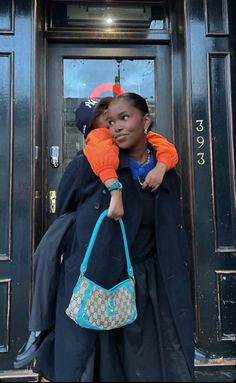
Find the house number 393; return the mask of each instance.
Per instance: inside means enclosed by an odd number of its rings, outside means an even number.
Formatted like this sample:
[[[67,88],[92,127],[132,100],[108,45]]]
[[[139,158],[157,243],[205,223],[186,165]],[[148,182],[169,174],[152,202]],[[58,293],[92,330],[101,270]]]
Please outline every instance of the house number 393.
[[[197,150],[198,148],[197,157],[197,163],[202,166],[203,165],[205,164],[205,158],[204,147],[205,141],[203,135],[202,135],[204,130],[203,121],[204,120],[196,120],[196,125],[195,127],[198,134],[196,138],[197,144]],[[201,151],[198,150],[201,149]]]

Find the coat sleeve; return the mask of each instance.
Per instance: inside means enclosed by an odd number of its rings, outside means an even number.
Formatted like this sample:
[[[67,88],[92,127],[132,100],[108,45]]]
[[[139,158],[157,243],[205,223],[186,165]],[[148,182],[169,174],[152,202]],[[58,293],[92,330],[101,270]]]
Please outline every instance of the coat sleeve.
[[[88,136],[86,140],[86,146],[84,149],[84,154],[89,162],[93,171],[101,180],[103,182],[110,178],[117,178],[117,174],[116,171],[120,162],[118,157],[119,153],[119,149],[117,145],[113,141],[108,129],[106,128],[98,128],[91,131]]]
[[[167,165],[167,170],[168,170],[175,167],[177,165],[178,161],[178,156],[177,151],[174,145],[171,143],[163,136],[154,132],[150,131],[147,135],[147,139],[149,143],[153,146],[157,153],[157,161],[161,162]]]
[[[82,163],[83,161],[82,156],[83,156],[81,151],[69,164],[66,169],[59,184],[57,191],[56,206],[56,215],[59,216],[65,213],[71,212],[76,210],[78,204],[80,199],[80,187],[77,186],[82,186],[83,182],[84,175],[84,171]]]

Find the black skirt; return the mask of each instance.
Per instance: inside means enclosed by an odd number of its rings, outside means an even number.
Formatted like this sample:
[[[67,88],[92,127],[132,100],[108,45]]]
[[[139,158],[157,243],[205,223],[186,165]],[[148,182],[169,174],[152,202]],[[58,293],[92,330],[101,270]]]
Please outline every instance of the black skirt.
[[[190,382],[191,378],[188,369],[175,329],[167,301],[163,295],[160,309],[157,279],[157,268],[155,256],[152,256],[143,261],[133,265],[136,284],[136,294],[138,317],[132,324],[115,330],[100,332],[96,342],[95,348],[88,361],[83,375],[80,381],[119,382],[156,382],[169,381]]]

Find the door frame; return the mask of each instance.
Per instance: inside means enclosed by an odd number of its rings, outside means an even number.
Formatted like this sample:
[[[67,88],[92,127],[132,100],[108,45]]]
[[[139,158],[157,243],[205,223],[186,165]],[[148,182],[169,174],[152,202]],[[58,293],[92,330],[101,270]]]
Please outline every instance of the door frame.
[[[48,211],[49,203],[48,197],[50,191],[55,191],[60,179],[62,175],[62,167],[56,168],[52,168],[48,165],[49,161],[49,154],[51,146],[58,146],[62,149],[63,140],[61,128],[61,136],[58,136],[58,129],[54,129],[55,126],[63,126],[62,100],[63,98],[63,58],[93,59],[114,59],[118,58],[137,59],[154,59],[154,66],[156,83],[155,84],[155,102],[159,106],[156,115],[156,121],[154,121],[155,130],[167,137],[170,141],[174,142],[175,132],[174,132],[172,99],[171,84],[171,62],[170,49],[169,45],[160,44],[154,45],[139,45],[127,44],[122,46],[119,44],[87,44],[69,43],[67,44],[49,44],[48,49],[48,62],[47,77],[48,81],[47,108],[48,106],[46,138],[47,146],[44,157],[45,159],[46,179],[48,180],[45,192],[45,206],[47,206],[47,211],[45,219],[45,227],[52,223],[53,217]],[[60,150],[60,156],[59,163],[62,164],[62,150]]]

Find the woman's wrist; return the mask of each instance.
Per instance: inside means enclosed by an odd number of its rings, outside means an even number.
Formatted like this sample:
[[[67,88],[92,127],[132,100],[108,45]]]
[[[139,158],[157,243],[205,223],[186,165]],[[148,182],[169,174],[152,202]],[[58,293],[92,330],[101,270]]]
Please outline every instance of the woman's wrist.
[[[117,180],[118,181],[113,182],[108,188],[108,189],[111,193],[114,189],[115,190],[121,191],[123,187],[122,183]]]
[[[122,191],[120,190],[119,190],[115,189],[117,190],[112,190],[110,193],[111,198],[118,199],[120,199],[122,195]]]

